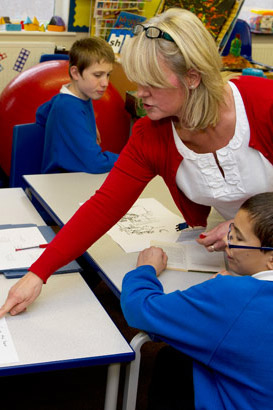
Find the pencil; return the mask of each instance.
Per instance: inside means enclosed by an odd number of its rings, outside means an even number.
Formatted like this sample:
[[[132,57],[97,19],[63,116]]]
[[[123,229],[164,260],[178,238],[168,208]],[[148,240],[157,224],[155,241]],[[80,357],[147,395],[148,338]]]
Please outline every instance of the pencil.
[[[39,248],[46,248],[48,244],[42,244],[38,245],[29,247],[20,248],[16,248],[15,251],[19,251],[32,249]]]

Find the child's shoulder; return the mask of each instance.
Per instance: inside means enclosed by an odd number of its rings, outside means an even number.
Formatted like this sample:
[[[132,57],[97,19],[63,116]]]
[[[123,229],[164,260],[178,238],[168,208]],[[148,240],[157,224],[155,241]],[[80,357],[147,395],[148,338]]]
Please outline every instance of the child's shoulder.
[[[76,109],[76,107],[81,105],[82,104],[82,100],[71,94],[60,93],[56,95],[51,99],[51,105],[52,109],[65,109],[70,111],[72,109]]]
[[[69,95],[67,94],[63,94],[59,93],[51,98],[50,100],[44,103],[40,106],[38,108],[36,112],[36,119],[39,123],[44,121],[49,115],[55,115],[61,113],[62,115],[66,113],[75,112],[77,104],[77,98]]]

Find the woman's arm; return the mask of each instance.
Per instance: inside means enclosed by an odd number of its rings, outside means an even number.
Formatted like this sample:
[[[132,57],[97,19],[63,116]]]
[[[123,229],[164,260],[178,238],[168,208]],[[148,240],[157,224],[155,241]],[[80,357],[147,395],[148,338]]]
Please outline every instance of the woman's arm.
[[[37,278],[41,288],[42,282],[46,282],[50,275],[66,264],[83,254],[91,245],[111,228],[130,208],[139,196],[146,185],[155,175],[154,171],[145,161],[145,156],[142,149],[141,139],[139,140],[138,135],[132,135],[128,144],[124,149],[117,162],[102,186],[89,200],[85,202],[55,237],[47,247],[41,256],[30,268],[31,272],[27,275],[27,279],[22,278],[11,291],[5,305],[5,309],[0,313],[3,315],[9,311],[18,313],[26,308],[38,296],[37,287]]]

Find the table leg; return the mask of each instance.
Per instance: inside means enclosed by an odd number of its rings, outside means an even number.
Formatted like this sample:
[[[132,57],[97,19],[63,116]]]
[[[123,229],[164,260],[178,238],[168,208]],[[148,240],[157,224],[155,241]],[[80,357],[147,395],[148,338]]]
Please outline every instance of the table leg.
[[[137,391],[138,387],[139,372],[141,356],[141,348],[143,344],[151,340],[147,334],[143,332],[139,332],[132,340],[130,344],[135,352],[135,360],[131,361],[126,367],[125,384],[124,388],[123,401],[123,405],[122,410],[134,410],[136,406]]]
[[[108,366],[106,389],[105,397],[104,410],[116,410],[117,406],[117,402],[119,385],[120,365],[120,363],[113,363]]]

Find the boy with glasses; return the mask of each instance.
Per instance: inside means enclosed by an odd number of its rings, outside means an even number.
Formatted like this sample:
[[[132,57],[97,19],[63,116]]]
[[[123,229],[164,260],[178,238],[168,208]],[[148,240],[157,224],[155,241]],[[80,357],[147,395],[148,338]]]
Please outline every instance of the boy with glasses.
[[[261,273],[257,273],[263,271],[263,276],[271,275],[270,271],[273,269],[273,193],[265,193],[256,195],[247,200],[241,207],[236,215],[233,223],[231,223],[227,238],[227,247],[226,251],[229,269],[241,275],[253,275],[260,277]]]
[[[152,384],[150,410],[185,409],[268,409],[273,408],[273,357],[272,352],[273,338],[273,193],[263,193],[254,196],[246,201],[238,211],[230,230],[226,252],[228,257],[229,269],[238,275],[232,274],[226,271],[212,279],[183,291],[176,291],[165,295],[162,285],[156,277],[166,268],[167,255],[159,248],[149,248],[140,253],[137,264],[137,269],[128,273],[124,279],[121,297],[121,304],[125,317],[130,325],[155,335],[160,339],[177,350],[167,348],[167,354],[163,352],[156,365],[156,378]],[[161,363],[164,358],[163,373]],[[184,374],[188,371],[188,379]]]

